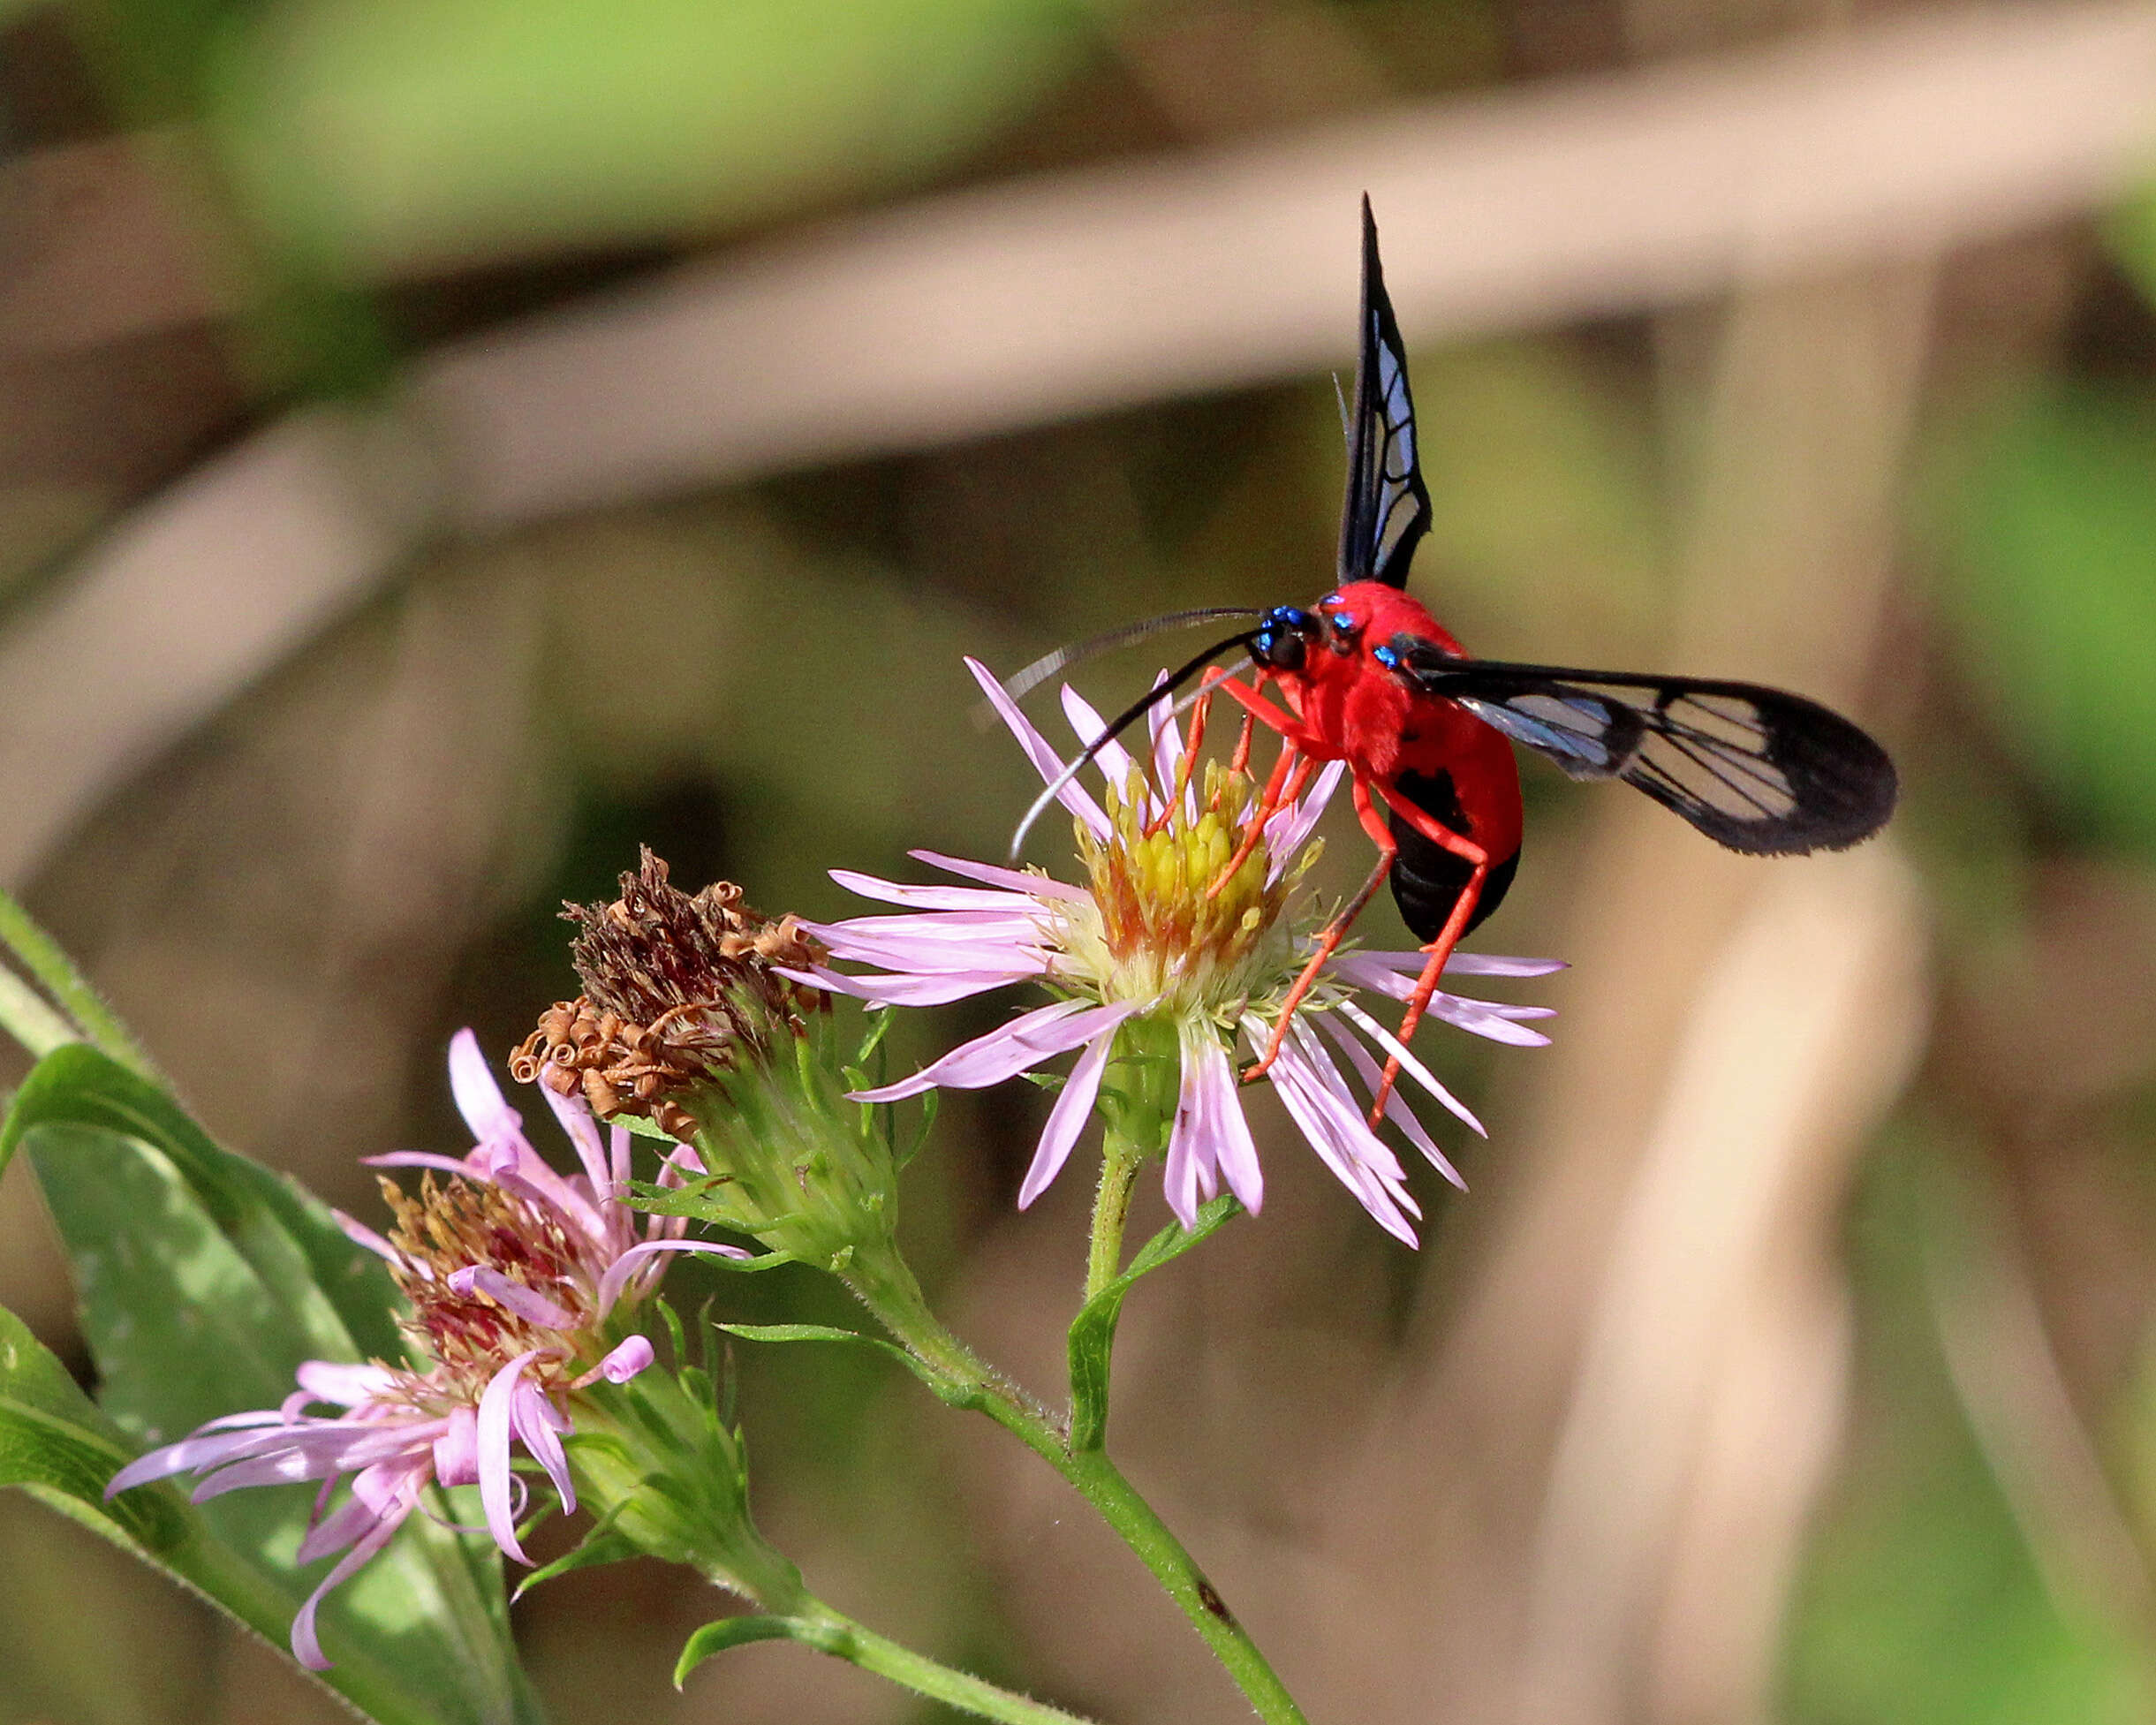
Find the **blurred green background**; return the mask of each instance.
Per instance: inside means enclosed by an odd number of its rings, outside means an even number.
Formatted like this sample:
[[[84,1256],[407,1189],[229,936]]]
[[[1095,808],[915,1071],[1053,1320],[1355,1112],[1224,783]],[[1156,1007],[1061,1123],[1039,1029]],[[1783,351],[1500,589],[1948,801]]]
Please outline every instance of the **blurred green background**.
[[[1318,1720],[1862,1725],[2145,1720],[2156,1702],[2156,206],[2131,190],[2156,114],[2156,15],[2142,8],[1747,6],[1703,0],[0,0],[0,879],[79,955],[223,1138],[370,1216],[369,1151],[461,1146],[440,1062],[458,1025],[503,1051],[571,982],[558,902],[601,897],[649,842],[686,884],[733,877],[768,912],[843,912],[830,866],[903,873],[909,846],[994,857],[1031,792],[1013,748],[972,726],[962,652],[1009,671],[1048,647],[1154,611],[1311,598],[1328,581],[1342,461],[1330,367],[1351,365],[1355,191],[1371,185],[1408,337],[1436,518],[1414,585],[1472,649],[1509,658],[1774,677],[1857,712],[1902,763],[1905,805],[1887,838],[1850,856],[1766,866],[1728,858],[1638,798],[1529,769],[1530,840],[1515,893],[1477,945],[1575,961],[1532,995],[1561,1009],[1544,1054],[1424,1040],[1493,1132],[1457,1143],[1470,1196],[1421,1180],[1426,1247],[1401,1252],[1278,1130],[1264,1213],[1147,1285],[1127,1318],[1114,1441]],[[783,1350],[739,1359],[760,1518],[828,1599],[878,1627],[1107,1720],[1230,1721],[1239,1703],[1131,1562],[1040,1472],[874,1362]],[[265,1652],[53,1515],[0,1497],[0,1721],[268,1721],[339,1716]],[[784,1646],[730,1653],[674,1694],[665,1673],[712,1603],[682,1577],[636,1564],[552,1583],[518,1606],[518,1634],[558,1720],[907,1721],[924,1705]],[[952,1101],[907,1186],[905,1229],[952,1322],[1024,1381],[1050,1384],[1083,1266],[1082,1179],[1015,1214],[1040,1099],[1019,1086]],[[25,1166],[0,1186],[0,1300],[79,1364],[66,1279]],[[832,1290],[793,1273],[723,1285],[685,1266],[676,1290],[745,1318],[843,1316]],[[1000,999],[899,1027],[904,1059],[996,1021]],[[1151,675],[1142,650],[1082,674],[1102,701]],[[1345,889],[1362,841],[1341,821],[1324,868]]]

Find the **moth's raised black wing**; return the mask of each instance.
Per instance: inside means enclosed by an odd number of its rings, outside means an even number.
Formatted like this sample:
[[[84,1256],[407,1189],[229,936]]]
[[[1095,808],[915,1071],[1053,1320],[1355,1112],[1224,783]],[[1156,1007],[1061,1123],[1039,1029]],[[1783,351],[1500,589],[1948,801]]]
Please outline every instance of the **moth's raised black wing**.
[[[1340,583],[1373,579],[1397,588],[1404,586],[1414,547],[1428,527],[1432,506],[1419,471],[1417,431],[1400,332],[1383,282],[1375,227],[1366,195],[1363,201],[1363,283],[1359,356],[1354,403],[1349,427],[1348,473],[1338,569]]]
[[[1877,832],[1893,811],[1897,793],[1896,772],[1883,748],[1851,722],[1805,698],[1751,684],[1590,671],[1449,658],[1427,641],[1403,636],[1390,644],[1390,661],[1424,692],[1457,701],[1481,719],[1577,778],[1622,778],[1680,814],[1709,837],[1733,850],[1757,854],[1790,854],[1849,846]]]

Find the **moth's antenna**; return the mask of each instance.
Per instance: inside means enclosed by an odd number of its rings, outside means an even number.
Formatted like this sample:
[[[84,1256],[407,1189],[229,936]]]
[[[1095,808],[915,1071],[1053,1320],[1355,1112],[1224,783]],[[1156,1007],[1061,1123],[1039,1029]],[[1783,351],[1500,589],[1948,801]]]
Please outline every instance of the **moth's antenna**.
[[[1106,745],[1160,700],[1173,694],[1228,647],[1250,645],[1252,636],[1237,634],[1207,647],[1133,702],[1103,730],[1043,791],[1028,809],[1017,828],[1010,850],[1010,859],[1016,862],[1030,829],[1047,808]],[[1252,615],[1245,610],[1234,615]]]
[[[1049,653],[1003,681],[1004,692],[1018,701],[1041,683],[1075,664],[1107,651],[1141,640],[1161,632],[1221,619],[1257,617],[1261,613],[1251,608],[1205,607],[1174,612],[1130,624]],[[994,720],[994,709],[983,701],[975,707],[975,723],[984,726]]]

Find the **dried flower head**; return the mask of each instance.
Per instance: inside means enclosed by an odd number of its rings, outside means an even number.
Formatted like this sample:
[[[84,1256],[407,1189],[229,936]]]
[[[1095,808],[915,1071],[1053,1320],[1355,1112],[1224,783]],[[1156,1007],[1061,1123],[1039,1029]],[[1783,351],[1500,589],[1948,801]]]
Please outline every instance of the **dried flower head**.
[[[677,1095],[746,1060],[761,1063],[781,1034],[804,1035],[810,1018],[828,1009],[826,995],[781,972],[818,964],[825,954],[795,916],[768,919],[744,904],[740,887],[718,881],[691,896],[669,884],[668,865],[645,847],[639,872],[620,876],[621,895],[609,904],[565,906],[564,917],[579,926],[571,953],[585,991],[575,1000],[554,1004],[512,1059],[511,1072],[522,1081],[538,1080],[564,1096],[579,1093],[601,1119],[623,1114],[648,1117],[670,1135],[687,1142],[694,1130]]]

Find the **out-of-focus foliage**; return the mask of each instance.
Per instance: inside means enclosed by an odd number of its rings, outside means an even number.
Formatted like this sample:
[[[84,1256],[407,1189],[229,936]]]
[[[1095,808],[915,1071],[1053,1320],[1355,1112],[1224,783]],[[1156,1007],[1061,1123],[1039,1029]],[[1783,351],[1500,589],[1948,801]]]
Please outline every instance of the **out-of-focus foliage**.
[[[1990,696],[2000,734],[2084,830],[2146,851],[2156,846],[2156,678],[2150,676],[2149,648],[2156,632],[2156,393],[2084,385],[2046,390],[2014,405],[1970,465],[1954,531],[1954,571],[1940,594],[1977,678]]]
[[[1925,1299],[1924,1257],[1966,1250],[1935,1191],[1950,1176],[1927,1162],[1940,1148],[1910,1131],[1874,1167],[1851,1213],[1851,1247],[1865,1315],[1861,1411],[1842,1475],[1792,1614],[1786,1680],[1791,1725],[1893,1720],[1912,1725],[2122,1725],[2147,1717],[2152,1697],[2149,1656],[2098,1614],[2101,1601],[2054,1596],[1971,1428],[1940,1359],[1936,1311]]]
[[[332,276],[362,276],[731,226],[912,181],[1004,125],[1086,49],[1084,0],[870,0],[827,11],[772,0],[277,0],[220,36],[206,74],[207,117],[256,221]]]
[[[441,1042],[467,1021],[498,1051],[571,985],[555,912],[604,896],[651,842],[686,883],[724,875],[812,917],[845,914],[832,865],[904,874],[912,845],[995,857],[1031,790],[1016,752],[973,730],[968,650],[1007,669],[1037,651],[1181,604],[1271,604],[1321,592],[1331,570],[1342,439],[1320,377],[790,476],[429,550],[361,612],[165,748],[26,885],[223,1139],[291,1169],[345,1206],[374,1201],[354,1157],[457,1140],[437,1092]],[[2040,1414],[2087,1446],[2092,1509],[2156,1555],[2156,323],[2117,279],[2156,284],[2156,199],[1946,259],[1933,269],[1907,459],[1881,482],[1880,557],[1896,566],[1868,662],[1850,676],[1904,769],[1893,841],[1919,869],[1934,919],[1937,1030],[1828,1267],[1856,1338],[1786,1615],[1766,1631],[1774,1706],[1797,1725],[2017,1725],[2145,1717],[2153,1633],[2044,1562],[2046,1502],[2001,1483],[1999,1431],[1946,1357],[1956,1287],[1933,1263],[2018,1251],[2039,1320]],[[1621,74],[1668,24],[1686,42],[1803,26],[1785,10],[1328,0],[0,0],[9,139],[58,151],[153,121],[190,169],[237,311],[217,322],[0,358],[0,577],[12,581],[275,410],[272,394],[382,381],[399,349],[880,198],[1060,165],[1200,150],[1461,86],[1526,88],[1574,72]],[[1615,1116],[1624,1096],[1551,1096],[1584,995],[1621,996],[1621,1071],[1653,1071],[1683,1004],[1628,974],[1555,979],[1548,1057],[1497,1058],[1461,1037],[1422,1040],[1493,1129],[1449,1141],[1472,1190],[1451,1201],[1434,1183],[1428,1248],[1392,1251],[1321,1176],[1275,1158],[1264,1213],[1148,1279],[1124,1313],[1113,1443],[1168,1486],[1169,1517],[1357,1703],[1338,1717],[1484,1719],[1536,1561],[1547,1450],[1628,1169],[1543,1169],[1524,1121]],[[1780,400],[1717,392],[1726,306],[1428,348],[1412,356],[1435,518],[1414,587],[1481,653],[1714,674],[1676,662],[1713,570],[1679,569],[1729,425],[1772,431]],[[860,1350],[745,1348],[737,1364],[760,1520],[836,1603],[993,1676],[1055,1679],[1076,1705],[1152,1718],[1226,1717],[1078,1536],[1070,1506],[948,1441],[912,1380]],[[128,1721],[299,1716],[232,1637],[150,1573],[106,1563],[48,1509],[0,1493],[0,1718]],[[909,1716],[849,1672],[753,1647],[700,1674],[685,1698],[666,1682],[709,1598],[650,1566],[571,1576],[534,1591],[517,1626],[551,1712],[564,1721],[880,1720]],[[1062,1362],[1031,1353],[1077,1290],[1077,1181],[1023,1218],[1009,1208],[1042,1101],[1029,1091],[956,1097],[905,1176],[901,1227],[956,1325],[1024,1381],[1055,1381]],[[1513,895],[1480,943],[1577,957],[1660,881],[1711,901],[1704,842],[1652,880],[1613,866],[1625,821],[1609,790],[1529,769],[1529,841]],[[46,1220],[0,1191],[0,1288],[52,1350],[94,1373]],[[677,1272],[684,1304],[734,1322],[855,1324],[859,1313],[811,1277]],[[919,1016],[894,1033],[894,1069],[993,1022],[997,1003]],[[1085,669],[1104,707],[1182,644]],[[1360,879],[1367,852],[1350,820],[1319,865],[1328,891]],[[1993,1232],[1933,1202],[1950,1167],[1986,1194]],[[1806,596],[1836,628],[1872,628],[1827,567]],[[104,1194],[112,1205],[163,1202],[141,1162]],[[1741,1596],[1754,1552],[1723,1556],[1707,1595]],[[1415,1398],[1437,1381],[1444,1418],[1412,1430]],[[1382,900],[1362,926],[1373,943],[1401,938]],[[1799,1221],[1775,1214],[1768,1236],[1802,1251]]]

